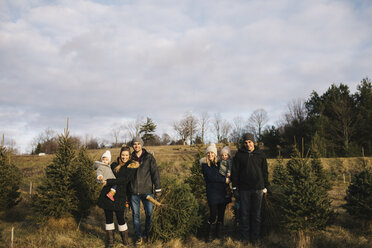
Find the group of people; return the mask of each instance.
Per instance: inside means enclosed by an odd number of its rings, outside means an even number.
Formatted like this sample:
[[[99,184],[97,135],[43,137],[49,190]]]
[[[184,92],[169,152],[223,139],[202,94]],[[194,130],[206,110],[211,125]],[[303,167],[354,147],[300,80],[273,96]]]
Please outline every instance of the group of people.
[[[254,134],[248,133],[242,136],[243,144],[232,159],[228,145],[220,150],[221,160],[219,160],[216,144],[212,144],[207,147],[205,156],[200,161],[202,171],[206,185],[207,200],[210,212],[206,239],[207,243],[211,240],[212,232],[215,226],[215,237],[220,238],[226,206],[230,203],[233,195],[240,198],[239,217],[240,230],[242,239],[246,241],[257,242],[260,234],[261,219],[260,214],[263,194],[269,189],[267,161],[263,153],[254,144]],[[143,140],[139,137],[135,137],[132,142],[133,153],[128,146],[122,146],[118,159],[111,164],[111,155],[108,150],[103,154],[100,161],[95,162],[97,181],[103,185],[98,201],[98,206],[104,210],[106,222],[106,247],[113,247],[115,226],[113,216],[115,211],[118,225],[118,229],[124,245],[129,245],[128,229],[124,213],[126,207],[130,204],[132,211],[134,231],[136,236],[136,245],[140,245],[147,240],[149,234],[153,209],[153,204],[146,198],[155,192],[155,198],[159,198],[161,194],[160,178],[155,158],[143,148]],[[146,218],[144,232],[141,231],[140,216],[140,201],[143,204]]]
[[[129,147],[125,146],[121,148],[118,159],[110,164],[111,156],[110,152],[106,151],[102,156],[100,162],[95,162],[95,166],[98,182],[102,183],[103,187],[98,198],[98,206],[104,210],[105,217],[106,243],[106,247],[113,247],[114,241],[114,232],[115,228],[113,214],[115,213],[118,225],[118,230],[124,245],[129,245],[128,234],[128,228],[124,215],[127,205],[131,205],[134,229],[136,237],[136,245],[141,245],[148,237],[152,218],[153,206],[151,202],[146,199],[149,196],[153,197],[153,191],[155,191],[155,197],[159,198],[161,193],[160,178],[156,162],[152,154],[148,153],[143,147],[143,140],[139,137],[135,137],[132,142],[133,153]],[[140,204],[141,200],[144,207],[146,218],[144,230],[141,230],[140,215]]]
[[[261,207],[263,194],[270,190],[268,179],[268,168],[266,158],[264,154],[255,144],[254,134],[249,133],[245,133],[241,139],[243,144],[232,159],[229,147],[223,147],[220,152],[221,157],[221,161],[218,160],[218,154],[215,144],[209,145],[206,150],[206,156],[200,160],[203,174],[206,185],[206,192],[210,213],[208,223],[206,238],[207,243],[211,240],[212,227],[215,226],[215,237],[220,237],[224,219],[224,215],[227,204],[231,202],[231,194],[240,199],[239,210],[239,224],[241,237],[243,241],[255,243],[258,241],[260,235],[261,219]]]

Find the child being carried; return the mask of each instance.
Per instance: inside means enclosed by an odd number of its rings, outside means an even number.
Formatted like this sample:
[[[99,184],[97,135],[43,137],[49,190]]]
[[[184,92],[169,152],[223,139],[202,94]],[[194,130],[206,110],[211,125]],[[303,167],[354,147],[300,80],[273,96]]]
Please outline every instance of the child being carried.
[[[96,178],[97,182],[102,183],[108,179],[116,179],[116,178],[112,170],[110,165],[111,159],[111,155],[110,151],[107,150],[101,157],[100,161],[95,161],[94,164],[94,168],[96,172]],[[110,192],[106,195],[110,200],[114,201],[114,196],[116,192],[116,185],[115,185],[110,188]]]

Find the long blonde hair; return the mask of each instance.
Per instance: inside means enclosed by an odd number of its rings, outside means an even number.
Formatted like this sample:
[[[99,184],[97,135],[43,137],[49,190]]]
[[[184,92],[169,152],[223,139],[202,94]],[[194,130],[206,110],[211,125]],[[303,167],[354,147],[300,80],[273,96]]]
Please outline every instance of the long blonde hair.
[[[210,165],[212,161],[217,167],[218,158],[217,155],[213,153],[214,154],[214,158],[211,162],[211,159],[210,161],[207,155],[206,156],[206,160],[209,167],[212,165]]]
[[[129,155],[129,160],[127,162],[131,160],[131,156],[130,147],[129,147],[125,145],[123,145],[120,151],[120,153],[118,159],[119,165],[114,168],[115,173],[117,173],[121,168],[121,167],[125,165],[125,163],[121,160],[121,156],[122,152],[127,151],[128,151]]]

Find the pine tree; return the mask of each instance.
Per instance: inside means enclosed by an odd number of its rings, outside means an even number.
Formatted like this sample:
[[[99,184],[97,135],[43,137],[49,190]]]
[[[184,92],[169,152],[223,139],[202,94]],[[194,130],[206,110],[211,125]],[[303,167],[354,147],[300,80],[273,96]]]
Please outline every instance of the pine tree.
[[[4,136],[0,148],[0,207],[1,210],[12,208],[13,206],[17,205],[20,200],[19,186],[21,182],[22,178],[22,174],[18,167],[11,163],[9,154],[7,150],[4,145]]]
[[[294,152],[291,159],[287,162],[286,170],[287,178],[284,180],[278,180],[283,191],[280,207],[282,213],[283,223],[288,230],[302,237],[302,240],[307,240],[310,231],[322,229],[330,223],[334,217],[334,213],[331,208],[331,203],[328,197],[326,187],[320,186],[318,175],[313,169],[308,157],[304,157],[295,147]]]
[[[145,146],[148,142],[153,140],[154,138],[154,133],[156,129],[156,124],[153,122],[151,118],[147,117],[147,119],[145,123],[141,125],[140,129],[140,133],[144,133],[143,134],[142,138],[145,144]]]
[[[161,200],[160,200],[163,205],[155,208],[153,218],[151,229],[152,236],[151,237],[152,240],[159,240],[168,241],[172,239],[179,238],[185,239],[191,235],[196,233],[202,222],[202,218],[198,212],[198,203],[193,194],[189,185],[175,178],[172,178],[165,181],[163,185],[163,191]]]
[[[365,225],[372,221],[372,170],[367,167],[365,160],[363,160],[363,167],[362,171],[357,174],[353,176],[351,183],[347,189],[347,193],[345,199],[347,203],[344,206],[344,207],[350,215],[354,216],[365,221]]]
[[[95,205],[99,195],[100,189],[99,184],[95,180],[95,174],[93,168],[93,161],[87,153],[86,147],[81,147],[78,156],[76,160],[76,166],[72,178],[72,187],[76,193],[76,197],[78,200],[78,208],[74,215],[76,219],[80,220],[87,217],[89,215],[91,207]]]
[[[37,216],[35,217],[41,221],[47,220],[50,217],[58,218],[71,216],[78,211],[78,199],[76,196],[76,192],[73,188],[72,181],[74,170],[75,156],[74,145],[69,135],[68,126],[63,134],[59,135],[57,152],[51,164],[46,167],[45,174],[36,190],[36,193],[33,198],[33,208]]]
[[[202,172],[200,163],[200,159],[204,156],[204,152],[202,151],[202,147],[200,144],[198,147],[198,151],[196,155],[192,166],[190,169],[191,174],[187,179],[186,177],[185,183],[189,184],[194,195],[197,200],[201,203],[205,202],[206,196],[206,187]]]

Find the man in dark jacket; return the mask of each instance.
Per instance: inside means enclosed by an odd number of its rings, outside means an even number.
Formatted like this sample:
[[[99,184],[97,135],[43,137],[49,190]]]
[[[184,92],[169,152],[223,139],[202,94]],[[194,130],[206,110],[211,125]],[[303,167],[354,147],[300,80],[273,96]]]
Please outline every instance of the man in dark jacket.
[[[263,193],[266,192],[269,187],[268,176],[268,169],[266,157],[258,148],[254,146],[254,134],[248,133],[243,135],[242,140],[244,145],[240,148],[234,157],[232,171],[232,178],[233,190],[240,195],[240,231],[243,240],[247,241],[250,239],[254,244],[258,241],[260,233],[261,218],[260,216]]]
[[[135,137],[132,142],[132,145],[134,150],[132,154],[132,159],[139,162],[140,164],[135,177],[131,184],[132,195],[131,196],[131,204],[133,216],[133,220],[134,230],[137,237],[136,245],[141,245],[143,241],[143,237],[147,239],[149,232],[151,223],[153,208],[153,204],[145,198],[149,195],[153,197],[153,186],[155,190],[156,197],[160,197],[161,191],[160,182],[160,178],[157,165],[154,157],[144,149],[142,148],[143,144],[143,140],[139,137]],[[140,202],[142,201],[144,208],[146,217],[145,228],[143,233],[141,232],[140,215]]]

